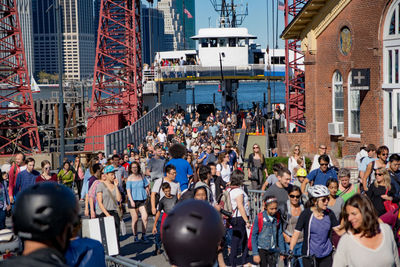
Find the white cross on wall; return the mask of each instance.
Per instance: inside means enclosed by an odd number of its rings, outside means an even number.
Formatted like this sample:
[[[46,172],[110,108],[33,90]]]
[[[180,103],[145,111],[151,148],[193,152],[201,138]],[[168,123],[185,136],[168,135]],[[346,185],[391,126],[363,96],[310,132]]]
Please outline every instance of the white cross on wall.
[[[358,80],[358,83],[356,84],[361,84],[361,80],[365,79],[365,76],[362,76],[360,71],[359,70],[357,76],[354,77],[355,80]]]

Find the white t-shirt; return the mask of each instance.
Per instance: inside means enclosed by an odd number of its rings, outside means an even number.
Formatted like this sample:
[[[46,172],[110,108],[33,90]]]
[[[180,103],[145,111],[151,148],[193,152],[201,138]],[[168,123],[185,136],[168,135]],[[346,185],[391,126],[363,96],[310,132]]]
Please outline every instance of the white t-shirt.
[[[241,217],[241,212],[237,209],[237,205],[236,198],[241,195],[243,195],[243,199],[244,203],[243,204],[246,214],[247,215],[249,215],[249,199],[247,195],[242,188],[233,188],[235,189],[230,189],[230,195],[232,206],[233,211],[234,211],[232,215],[234,217]]]
[[[230,177],[231,173],[230,166],[228,165],[227,164],[226,168],[223,168],[222,164],[217,164],[216,169],[217,171],[221,173],[221,177],[226,183],[230,182]]]
[[[164,133],[158,133],[157,138],[158,136],[159,142],[164,143],[166,140],[166,134]]]

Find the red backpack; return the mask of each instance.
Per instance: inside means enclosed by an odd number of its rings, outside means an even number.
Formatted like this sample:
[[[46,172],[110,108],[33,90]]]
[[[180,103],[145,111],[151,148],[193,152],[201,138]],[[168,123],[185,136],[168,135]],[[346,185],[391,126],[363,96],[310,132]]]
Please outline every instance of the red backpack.
[[[263,226],[263,212],[259,212],[257,216],[258,224],[258,232],[259,234],[262,230]],[[248,244],[247,245],[249,250],[251,251],[252,249],[252,236],[254,224],[254,222],[251,228],[250,233],[248,240]],[[278,225],[280,221],[280,213],[278,212],[276,213],[277,225]]]

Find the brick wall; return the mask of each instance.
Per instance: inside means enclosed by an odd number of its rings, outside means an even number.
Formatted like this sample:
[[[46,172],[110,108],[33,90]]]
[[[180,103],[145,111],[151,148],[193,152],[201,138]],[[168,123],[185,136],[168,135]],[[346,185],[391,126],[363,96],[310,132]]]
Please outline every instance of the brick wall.
[[[381,38],[386,9],[391,5],[389,0],[353,0],[347,6],[330,24],[317,39],[317,51],[312,54],[308,51],[305,56],[306,86],[306,106],[307,134],[287,134],[289,142],[300,143],[307,153],[315,153],[317,146],[321,143],[326,144],[334,154],[340,145],[344,155],[350,155],[358,152],[361,143],[373,143],[378,146],[383,144],[383,93],[381,88],[382,80],[382,38]],[[360,95],[360,127],[361,131],[360,138],[349,137],[348,118],[348,91],[348,78],[351,68],[370,68],[370,91],[362,91]],[[335,71],[339,71],[343,76],[344,102],[344,137],[331,137],[328,133],[328,123],[332,122],[332,81]],[[345,56],[340,52],[339,45],[340,30],[345,26],[350,29],[352,38],[352,47],[349,54]]]

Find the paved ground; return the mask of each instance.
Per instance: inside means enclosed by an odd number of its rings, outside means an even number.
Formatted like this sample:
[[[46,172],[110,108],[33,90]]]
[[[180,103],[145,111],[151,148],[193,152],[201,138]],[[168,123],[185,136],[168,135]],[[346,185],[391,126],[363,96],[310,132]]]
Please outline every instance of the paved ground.
[[[153,265],[159,267],[165,267],[170,266],[164,253],[159,255],[154,255],[154,247],[155,249],[153,238],[151,234],[151,230],[153,225],[154,217],[149,217],[147,236],[148,236],[150,240],[146,242],[140,241],[135,243],[132,235],[131,220],[129,214],[124,214],[124,219],[126,226],[127,230],[127,234],[121,237],[120,242],[121,248],[120,255],[134,260],[140,261],[144,263]],[[138,231],[141,232],[141,221],[139,221],[138,226]],[[139,234],[139,239],[141,236]]]

